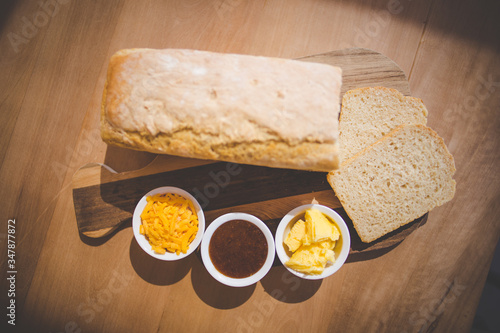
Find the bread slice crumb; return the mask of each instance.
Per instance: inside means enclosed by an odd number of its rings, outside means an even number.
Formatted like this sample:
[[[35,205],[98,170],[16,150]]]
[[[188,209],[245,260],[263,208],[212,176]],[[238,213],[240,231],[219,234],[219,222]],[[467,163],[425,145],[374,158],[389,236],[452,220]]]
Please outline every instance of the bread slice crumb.
[[[399,126],[393,131],[344,162],[340,169],[329,173],[327,179],[353,223],[356,230],[363,242],[369,243],[418,218],[434,208],[451,200],[455,195],[456,182],[452,178],[456,170],[453,158],[441,137],[431,129],[423,125],[413,124]]]
[[[397,90],[384,87],[367,87],[365,88],[354,89],[345,93],[342,100],[342,106],[340,115],[339,130],[339,140],[341,155],[341,161],[345,161],[360,151],[390,132],[399,125],[406,124],[426,124],[428,112],[421,99],[403,95]]]

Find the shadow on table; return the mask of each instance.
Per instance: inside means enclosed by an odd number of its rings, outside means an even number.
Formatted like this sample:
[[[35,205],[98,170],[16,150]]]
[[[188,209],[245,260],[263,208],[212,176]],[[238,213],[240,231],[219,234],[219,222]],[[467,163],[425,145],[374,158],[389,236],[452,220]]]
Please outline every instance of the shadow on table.
[[[255,290],[256,284],[245,287],[230,287],[223,284],[214,279],[208,272],[204,266],[199,251],[189,257],[193,258],[192,264],[191,279],[194,290],[200,299],[208,305],[218,309],[230,309],[235,308],[245,303],[251,296]]]
[[[322,280],[310,280],[302,279],[292,274],[284,266],[281,265],[272,267],[268,274],[260,281],[266,293],[277,300],[286,303],[299,303],[307,300],[316,294],[322,284]]]
[[[192,255],[187,257],[182,260],[174,261],[163,261],[152,257],[143,250],[140,247],[134,237],[132,237],[129,254],[132,265],[136,273],[145,281],[152,284],[161,286],[174,284],[183,279],[188,273],[196,260],[195,256]]]
[[[373,32],[391,20],[398,20],[414,22],[419,25],[425,21],[428,27],[435,31],[440,31],[446,34],[460,36],[461,39],[484,45],[496,45],[500,21],[496,19],[495,13],[499,13],[500,5],[498,1],[484,1],[480,2],[470,1],[463,2],[459,7],[455,1],[444,1],[435,6],[433,1],[420,1],[416,2],[393,0],[375,1],[351,0],[348,5],[352,6],[367,7],[372,11],[372,18],[360,25],[355,27],[358,37],[353,40],[353,44],[361,43],[373,36]],[[327,0],[331,2],[345,2],[341,0]]]
[[[223,284],[214,279],[204,267],[199,251],[193,256],[191,276],[193,288],[200,299],[207,304],[215,308],[222,309],[228,309],[235,308],[243,304],[249,300],[255,290],[257,283],[247,287],[230,287]],[[267,294],[280,301],[286,303],[300,303],[312,297],[319,289],[321,285],[321,280],[307,280],[301,279],[292,274],[284,266],[273,266],[269,272],[260,282]],[[257,306],[265,306],[259,303]],[[260,300],[260,302],[265,302],[265,300]]]
[[[80,240],[84,243],[90,246],[99,246],[105,243],[110,239],[116,234],[122,230],[129,228],[132,226],[132,218],[128,218],[123,221],[117,228],[107,235],[99,238],[95,238],[89,237],[81,233],[79,233]]]
[[[0,31],[3,31],[4,28],[12,11],[15,9],[16,1],[14,0],[3,0],[0,4]]]

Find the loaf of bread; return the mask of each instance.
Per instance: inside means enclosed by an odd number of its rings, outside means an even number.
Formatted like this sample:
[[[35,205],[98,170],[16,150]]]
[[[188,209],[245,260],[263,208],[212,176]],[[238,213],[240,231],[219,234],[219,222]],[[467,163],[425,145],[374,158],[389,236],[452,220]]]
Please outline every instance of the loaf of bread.
[[[454,160],[441,138],[431,129],[423,125],[401,125],[378,141],[344,162],[340,169],[329,173],[327,178],[363,242],[371,242],[396,229],[422,216],[430,210],[451,200],[455,192],[455,182],[452,178],[455,171]]]
[[[216,53],[204,51],[172,49],[159,50],[147,49],[128,49],[117,52],[110,61],[103,97],[101,116],[101,134],[104,141],[111,144],[138,150],[204,159],[210,159],[266,166],[321,171],[329,171],[337,168],[339,163],[338,140],[338,119],[340,108],[341,69],[329,65],[266,57]]]
[[[342,107],[340,115],[339,132],[339,142],[341,154],[341,161],[345,161],[358,152],[362,150],[393,130],[396,127],[403,124],[426,124],[428,112],[421,99],[413,97],[406,97],[397,90],[384,87],[369,87],[350,90],[345,93],[342,99]]]

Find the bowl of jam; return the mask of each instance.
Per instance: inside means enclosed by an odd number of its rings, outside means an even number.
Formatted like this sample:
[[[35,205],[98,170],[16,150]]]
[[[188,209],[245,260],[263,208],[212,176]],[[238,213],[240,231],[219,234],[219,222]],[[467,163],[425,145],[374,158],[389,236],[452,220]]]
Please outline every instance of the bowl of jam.
[[[275,247],[273,235],[264,222],[252,215],[244,213],[228,213],[217,218],[206,229],[201,245],[201,254],[203,263],[210,274],[218,281],[226,285],[234,287],[245,287],[256,283],[266,275],[272,266],[275,255]]]

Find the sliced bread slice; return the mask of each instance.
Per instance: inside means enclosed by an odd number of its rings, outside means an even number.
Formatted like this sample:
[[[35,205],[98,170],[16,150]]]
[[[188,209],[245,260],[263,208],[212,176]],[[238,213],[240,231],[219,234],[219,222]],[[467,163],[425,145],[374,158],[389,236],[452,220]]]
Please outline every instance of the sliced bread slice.
[[[399,125],[406,124],[426,124],[428,112],[421,99],[413,97],[406,97],[397,90],[383,87],[369,87],[350,90],[345,93],[342,100],[342,106],[340,115],[339,130],[339,141],[341,156],[341,161],[344,161],[390,132]]]
[[[455,171],[454,160],[441,138],[431,129],[422,125],[401,125],[378,141],[344,162],[340,169],[329,173],[327,178],[363,242],[369,243],[398,228],[420,217],[430,210],[451,200],[454,196],[456,183],[452,178]]]

